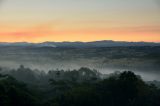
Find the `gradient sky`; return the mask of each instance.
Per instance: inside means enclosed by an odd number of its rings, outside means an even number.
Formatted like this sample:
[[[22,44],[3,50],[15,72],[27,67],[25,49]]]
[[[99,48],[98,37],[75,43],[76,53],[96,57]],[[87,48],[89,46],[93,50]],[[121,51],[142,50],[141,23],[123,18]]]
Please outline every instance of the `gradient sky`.
[[[105,40],[128,41],[141,41],[156,42],[160,42],[160,0],[0,0],[0,42],[21,42],[25,41],[30,42],[58,41],[86,41]]]

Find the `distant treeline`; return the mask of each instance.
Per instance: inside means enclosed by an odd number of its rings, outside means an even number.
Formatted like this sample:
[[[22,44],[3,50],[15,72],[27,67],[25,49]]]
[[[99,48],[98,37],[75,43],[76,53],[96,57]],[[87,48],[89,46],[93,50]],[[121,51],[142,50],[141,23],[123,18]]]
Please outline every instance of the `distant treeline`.
[[[96,70],[94,69],[92,70],[88,68],[84,67],[83,67],[79,69],[70,70],[68,69],[69,70],[58,69],[54,70],[50,70],[47,72],[41,71],[37,69],[33,70],[29,68],[25,68],[23,65],[19,65],[21,66],[17,69],[11,69],[5,70],[1,69],[1,73],[6,74],[8,74],[12,76],[18,80],[24,82],[28,84],[36,84],[36,85],[40,83],[42,84],[42,83],[46,84],[51,79],[57,81],[63,80],[64,81],[73,81],[78,83],[86,81],[95,80],[100,80],[100,78],[102,74]]]
[[[0,81],[0,106],[160,106],[160,89],[151,83],[147,84],[142,80],[140,76],[135,75],[133,72],[129,71],[119,72],[111,74],[108,78],[102,79],[102,74],[95,70],[92,70],[88,68],[82,68],[75,70],[51,70],[47,73],[37,70],[32,70],[21,65],[18,69],[11,70],[7,71],[3,71],[1,68]]]

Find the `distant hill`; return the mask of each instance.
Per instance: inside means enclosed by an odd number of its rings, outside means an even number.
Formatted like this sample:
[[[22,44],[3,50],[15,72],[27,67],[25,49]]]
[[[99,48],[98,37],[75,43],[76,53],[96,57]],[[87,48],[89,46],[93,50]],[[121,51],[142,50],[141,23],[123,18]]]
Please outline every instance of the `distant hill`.
[[[148,42],[132,42],[120,41],[104,40],[103,41],[99,41],[87,42],[51,42],[35,43],[20,42],[16,43],[8,43],[2,42],[1,41],[0,46],[28,46],[43,47],[73,47],[78,48],[93,47],[115,47],[119,46],[123,47],[134,46],[160,46],[160,43]]]

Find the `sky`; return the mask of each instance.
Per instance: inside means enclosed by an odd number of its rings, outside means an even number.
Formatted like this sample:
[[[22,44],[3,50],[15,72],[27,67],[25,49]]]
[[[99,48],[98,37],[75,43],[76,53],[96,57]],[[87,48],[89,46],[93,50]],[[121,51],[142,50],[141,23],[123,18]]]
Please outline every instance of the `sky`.
[[[36,42],[55,41],[59,42],[64,41],[81,41],[85,42],[90,41],[104,40],[127,41],[133,41],[160,42],[160,0],[0,0],[0,42]]]

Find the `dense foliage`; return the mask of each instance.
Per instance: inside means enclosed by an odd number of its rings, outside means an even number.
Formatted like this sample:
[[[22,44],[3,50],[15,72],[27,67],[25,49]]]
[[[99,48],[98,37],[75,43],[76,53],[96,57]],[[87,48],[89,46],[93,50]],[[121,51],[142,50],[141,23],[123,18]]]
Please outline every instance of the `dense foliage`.
[[[78,70],[67,70],[69,71],[59,70],[50,71],[47,73],[39,72],[35,70],[34,71],[28,68],[24,68],[24,66],[20,66],[17,70],[12,70],[7,73],[10,75],[4,75],[0,74],[0,106],[160,106],[160,89],[152,84],[146,84],[141,78],[130,71],[126,71],[110,75],[109,78],[101,79],[101,74],[97,71],[86,68],[82,68]]]
[[[18,82],[18,81],[11,77],[6,75],[5,76],[1,75],[0,76],[0,106],[34,106],[38,105],[38,98],[36,97],[34,97],[34,93],[32,92],[28,89],[27,88],[25,84],[21,83]]]

